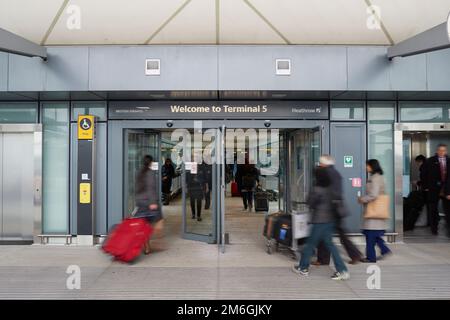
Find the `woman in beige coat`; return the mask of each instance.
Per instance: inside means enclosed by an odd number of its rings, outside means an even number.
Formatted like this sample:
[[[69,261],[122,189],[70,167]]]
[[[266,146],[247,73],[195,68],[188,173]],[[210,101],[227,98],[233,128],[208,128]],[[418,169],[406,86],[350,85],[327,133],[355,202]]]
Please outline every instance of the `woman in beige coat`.
[[[361,262],[375,263],[377,259],[376,254],[375,245],[378,245],[381,251],[381,257],[384,257],[392,253],[390,249],[386,245],[383,238],[386,228],[387,221],[384,219],[380,219],[364,218],[363,225],[363,233],[366,238],[366,258],[362,259]],[[369,174],[369,176],[366,187],[366,194],[358,199],[361,204],[366,204],[377,199],[380,194],[385,194],[385,184],[383,176],[383,171],[377,159],[371,159],[366,162],[366,169]]]

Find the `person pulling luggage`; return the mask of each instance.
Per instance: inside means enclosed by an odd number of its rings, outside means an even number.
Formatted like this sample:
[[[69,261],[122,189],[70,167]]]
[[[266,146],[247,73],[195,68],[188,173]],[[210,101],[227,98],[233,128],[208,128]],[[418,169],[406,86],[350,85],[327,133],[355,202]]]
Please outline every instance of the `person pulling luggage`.
[[[152,156],[146,155],[143,159],[143,164],[136,177],[135,194],[135,205],[137,210],[134,216],[137,217],[144,217],[153,227],[155,236],[161,236],[163,229],[163,217],[159,205],[159,200],[157,188],[157,176],[151,168],[153,160]],[[150,253],[150,239],[145,243],[144,250],[145,255]]]
[[[333,198],[331,194],[331,180],[327,171],[322,167],[317,167],[314,172],[315,184],[308,197],[307,203],[310,209],[312,226],[311,233],[307,239],[298,265],[294,265],[292,269],[295,273],[305,276],[309,276],[309,268],[310,260],[316,247],[322,242],[326,248],[330,251],[337,271],[330,277],[334,280],[345,280],[351,277],[336,247],[332,241],[332,237],[336,221],[336,215],[334,211],[332,202]]]

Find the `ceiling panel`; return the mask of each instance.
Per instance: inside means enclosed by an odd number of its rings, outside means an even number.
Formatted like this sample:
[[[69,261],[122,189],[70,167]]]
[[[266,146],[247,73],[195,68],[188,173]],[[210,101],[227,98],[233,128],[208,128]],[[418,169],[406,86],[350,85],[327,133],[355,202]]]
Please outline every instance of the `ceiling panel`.
[[[33,42],[40,43],[58,11],[64,0],[0,0],[0,28],[2,28],[19,35]]]
[[[168,19],[177,8],[181,6],[184,0],[169,0],[165,1],[157,0],[132,0],[128,1],[118,0],[71,0],[68,5],[78,5],[81,11],[81,28],[72,30],[67,28],[67,22],[70,16],[67,12],[63,13],[60,18],[46,44],[143,44],[160,26],[164,21]]]
[[[215,1],[207,0],[193,0],[188,3],[184,9],[157,34],[149,44],[163,44],[167,43],[176,44],[208,44],[215,43],[216,39],[215,22]]]
[[[376,29],[369,29],[367,26],[367,3],[363,0],[276,0],[250,0],[259,10],[268,19],[294,44],[388,44],[388,41],[382,30]]]
[[[220,0],[220,43],[227,44],[285,44],[286,42],[263,21],[243,0]]]
[[[450,10],[450,0],[371,0],[372,3],[380,8],[381,18],[388,31],[391,35],[395,43],[397,43],[433,27],[446,21]]]
[[[219,0],[219,39],[221,44],[361,44],[388,45],[390,36],[394,42],[399,42],[445,21],[450,10],[450,0]],[[126,44],[143,44],[151,37],[151,44],[216,44],[216,0],[70,0],[45,43],[49,45]],[[41,42],[64,0],[0,0],[0,27],[15,33],[37,43]],[[379,29],[371,29],[367,27],[367,2],[376,5],[381,9],[381,18],[389,36]],[[68,6],[77,5],[81,11],[81,29],[71,30],[66,26],[71,14],[67,12]],[[161,29],[163,25],[184,3],[188,3],[174,18]],[[268,19],[268,23],[261,18],[257,12]]]

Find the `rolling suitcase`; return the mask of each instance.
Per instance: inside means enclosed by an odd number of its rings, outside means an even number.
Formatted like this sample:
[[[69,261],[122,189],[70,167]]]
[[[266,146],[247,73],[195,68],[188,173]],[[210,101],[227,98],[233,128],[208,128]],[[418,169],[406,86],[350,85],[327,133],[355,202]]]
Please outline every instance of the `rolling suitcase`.
[[[292,219],[291,214],[284,214],[280,216],[279,216],[275,224],[274,232],[274,236],[275,240],[279,243],[287,246],[291,246],[292,244]]]
[[[105,252],[112,255],[117,259],[124,262],[131,262],[138,257],[141,253],[145,243],[150,237],[153,231],[152,226],[143,218],[128,218],[124,220],[112,230],[102,247]]]
[[[255,205],[255,211],[268,211],[269,209],[268,197],[268,193],[260,189],[256,191],[254,195]]]
[[[239,197],[240,195],[239,189],[238,188],[238,184],[234,181],[232,182],[231,183],[231,191],[232,197]]]

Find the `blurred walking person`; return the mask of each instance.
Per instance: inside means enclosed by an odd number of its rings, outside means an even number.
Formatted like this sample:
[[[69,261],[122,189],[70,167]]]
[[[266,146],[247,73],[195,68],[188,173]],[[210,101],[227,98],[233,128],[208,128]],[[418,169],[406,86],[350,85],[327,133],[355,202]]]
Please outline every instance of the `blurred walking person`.
[[[151,168],[153,160],[152,156],[146,155],[143,159],[142,167],[139,171],[136,177],[135,194],[135,204],[137,208],[135,215],[135,217],[144,217],[149,223],[153,225],[155,236],[160,236],[163,228],[163,217],[159,206],[159,202],[157,182],[157,174]],[[145,245],[144,251],[145,255],[150,253],[150,238]]]
[[[335,159],[329,155],[324,155],[319,158],[319,166],[323,168],[328,174],[330,178],[330,189],[332,198],[333,210],[336,215],[336,225],[335,232],[339,235],[340,241],[350,258],[349,264],[356,264],[361,260],[362,254],[353,242],[349,238],[346,233],[343,220],[349,213],[344,201],[342,183],[342,177],[335,167]],[[317,260],[313,265],[329,265],[330,261],[330,253],[326,248],[322,241],[318,246]]]
[[[331,188],[331,179],[326,169],[322,167],[315,168],[315,184],[308,197],[307,203],[310,209],[312,215],[311,219],[312,225],[311,233],[307,240],[301,256],[299,264],[293,267],[293,271],[298,274],[305,276],[309,275],[309,264],[314,251],[322,241],[324,245],[331,254],[337,271],[332,276],[332,280],[345,280],[350,278],[348,271],[336,247],[332,241],[332,237],[336,222],[336,215],[334,211],[332,202],[333,198]]]
[[[381,195],[385,195],[385,182],[383,176],[383,171],[377,159],[371,159],[366,162],[366,169],[369,175],[366,187],[366,194],[363,196],[358,198],[359,203],[365,204],[363,227],[363,233],[366,238],[366,258],[362,259],[361,262],[374,263],[377,261],[375,246],[377,245],[381,251],[381,256],[377,259],[381,259],[392,253],[385,243],[383,238],[386,228],[387,221],[389,217],[389,203],[385,206],[382,204],[377,204],[375,209],[379,210],[381,209],[388,212],[378,212],[377,215],[370,215],[375,217],[373,218],[369,218],[369,211],[368,205],[371,203],[375,204],[375,201],[380,201]]]

